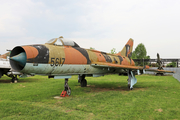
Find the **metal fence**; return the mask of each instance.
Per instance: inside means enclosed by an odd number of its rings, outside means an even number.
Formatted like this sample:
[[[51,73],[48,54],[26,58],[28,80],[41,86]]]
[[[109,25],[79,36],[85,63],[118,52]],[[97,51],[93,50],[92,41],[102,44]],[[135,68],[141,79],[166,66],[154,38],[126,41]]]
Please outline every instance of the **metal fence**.
[[[166,70],[171,71],[172,71],[176,72],[174,74],[170,73],[165,73],[165,75],[174,75],[172,76],[180,82],[180,68],[177,68],[167,67],[162,69]],[[146,71],[145,75],[146,74],[155,74],[157,73],[153,72]],[[157,67],[153,67],[152,69],[157,69]]]

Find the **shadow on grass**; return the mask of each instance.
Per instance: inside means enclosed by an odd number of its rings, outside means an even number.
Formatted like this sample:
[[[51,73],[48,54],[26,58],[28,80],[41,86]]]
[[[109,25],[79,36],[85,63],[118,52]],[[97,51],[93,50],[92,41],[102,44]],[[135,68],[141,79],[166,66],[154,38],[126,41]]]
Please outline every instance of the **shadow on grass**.
[[[130,91],[144,91],[148,89],[148,87],[137,86],[132,89],[134,90],[130,90],[127,85],[125,85],[117,86],[116,84],[112,84],[104,83],[100,85],[86,85],[88,86],[86,87],[91,89],[91,92],[96,92],[111,91],[123,91],[121,92]]]
[[[33,80],[18,80],[17,83],[29,83],[39,81],[37,80],[39,79],[35,80],[31,79]],[[2,79],[4,80],[0,80],[0,83],[12,83],[12,81],[10,80]]]
[[[11,83],[11,80],[0,80],[0,83]]]

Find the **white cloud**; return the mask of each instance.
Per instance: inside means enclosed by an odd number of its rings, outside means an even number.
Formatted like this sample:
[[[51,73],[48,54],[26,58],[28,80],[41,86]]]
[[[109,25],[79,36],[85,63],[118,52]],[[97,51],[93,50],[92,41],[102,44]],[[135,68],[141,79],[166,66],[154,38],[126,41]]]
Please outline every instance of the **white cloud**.
[[[87,48],[92,47],[103,51],[110,52],[111,48],[116,48],[117,51],[120,51],[129,38],[133,38],[135,41],[134,49],[139,43],[144,43],[147,49],[148,53],[151,57],[155,58],[158,51],[160,52],[161,57],[180,57],[173,50],[178,47],[180,37],[178,32],[180,27],[180,15],[180,10],[179,6],[180,2],[177,0],[172,1],[168,0],[150,0],[128,0],[124,1],[120,0],[98,0],[58,1],[50,1],[40,0],[36,1],[32,0],[20,0],[18,1],[8,0],[6,1],[2,1],[0,5],[0,41],[3,41],[4,46],[6,45],[4,41],[8,41],[9,42],[13,40],[17,42],[11,43],[12,47],[16,43],[31,43],[29,44],[36,43],[39,39],[39,43],[43,43],[52,38],[61,36],[62,35],[66,38],[70,38],[76,42],[83,47]],[[4,51],[4,47],[0,48],[0,52]]]
[[[24,0],[12,1],[6,0],[8,1],[1,1],[0,8],[0,13],[1,17],[0,22],[1,27],[0,28],[0,33],[1,31],[0,37],[10,36],[11,37],[22,36],[26,34],[27,30],[24,25],[26,20],[25,18],[35,13],[35,9],[39,6],[41,6],[41,4],[39,3],[36,4],[32,2],[29,0]]]

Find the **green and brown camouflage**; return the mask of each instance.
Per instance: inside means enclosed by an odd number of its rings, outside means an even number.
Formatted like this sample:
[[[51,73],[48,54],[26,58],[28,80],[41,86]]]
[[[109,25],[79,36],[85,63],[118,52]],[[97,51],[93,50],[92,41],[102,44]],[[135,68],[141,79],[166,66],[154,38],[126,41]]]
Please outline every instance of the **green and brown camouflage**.
[[[91,49],[85,49],[80,47],[76,42],[59,37],[60,38],[55,38],[48,41],[47,43],[43,44],[32,45],[20,46],[15,47],[11,52],[10,57],[10,63],[13,70],[23,73],[34,75],[34,74],[47,75],[51,78],[51,77],[56,78],[70,78],[71,75],[79,75],[80,81],[84,81],[85,76],[93,76],[95,77],[100,76],[111,73],[109,74],[121,73],[125,71],[128,73],[128,82],[130,90],[137,81],[135,77],[135,72],[138,72],[139,69],[142,74],[144,69],[148,69],[148,67],[140,66],[135,66],[134,61],[131,59],[133,47],[133,39],[130,38],[128,42],[125,45],[121,52],[115,54],[111,54]],[[83,82],[83,86],[86,86],[87,82]]]
[[[92,68],[92,64],[100,63],[106,65],[109,63],[116,65],[120,65],[135,66],[134,61],[130,58],[132,54],[133,41],[134,40],[130,39],[125,46],[122,51],[116,54],[111,54],[95,50],[81,48],[78,44],[73,41],[67,40],[61,37],[59,38],[52,39],[45,44],[37,45],[19,46],[14,48],[12,51],[11,56],[15,56],[23,52],[25,53],[26,57],[23,65],[21,64],[14,64],[18,62],[13,60],[10,61],[13,67],[16,71],[26,72],[26,67],[28,66],[28,73],[34,73],[34,71],[36,71],[36,67],[40,65],[45,67],[42,67],[47,69],[43,70],[47,75],[58,74],[62,74],[58,72],[54,72],[57,70],[55,69],[60,69],[65,65],[69,65],[67,66],[72,67],[71,65],[81,66],[85,68],[84,64],[90,66],[86,68],[86,73],[84,71],[82,72],[77,69],[76,71],[74,67],[72,70],[68,70],[67,72],[63,71],[62,73],[65,74],[65,73],[70,74],[93,74],[95,73],[91,70]],[[42,70],[36,72],[40,73],[41,73]],[[29,69],[30,66],[31,69]]]

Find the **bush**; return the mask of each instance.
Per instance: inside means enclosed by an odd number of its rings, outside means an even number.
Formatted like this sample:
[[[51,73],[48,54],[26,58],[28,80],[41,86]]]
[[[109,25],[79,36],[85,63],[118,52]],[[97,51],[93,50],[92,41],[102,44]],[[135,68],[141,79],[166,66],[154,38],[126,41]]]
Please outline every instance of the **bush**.
[[[166,67],[176,67],[176,62],[172,62],[168,64],[167,63]]]

